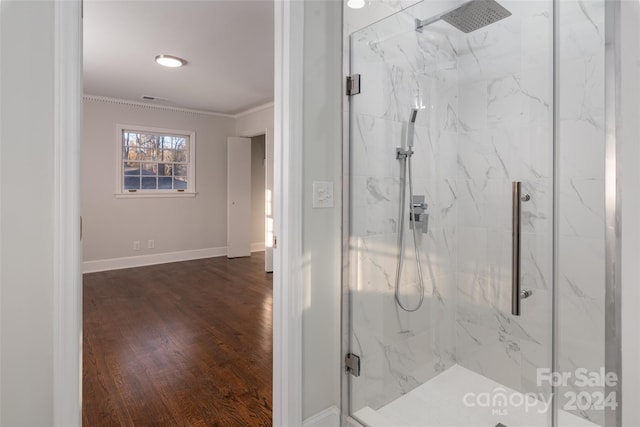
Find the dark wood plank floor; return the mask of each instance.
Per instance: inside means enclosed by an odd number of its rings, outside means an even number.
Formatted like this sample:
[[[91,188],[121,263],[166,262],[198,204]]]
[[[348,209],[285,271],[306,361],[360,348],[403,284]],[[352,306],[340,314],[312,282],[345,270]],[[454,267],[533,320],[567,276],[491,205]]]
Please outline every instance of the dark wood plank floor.
[[[272,276],[264,272],[264,253],[256,253],[250,258],[232,259],[216,258],[89,274],[84,275],[83,426],[272,426]]]

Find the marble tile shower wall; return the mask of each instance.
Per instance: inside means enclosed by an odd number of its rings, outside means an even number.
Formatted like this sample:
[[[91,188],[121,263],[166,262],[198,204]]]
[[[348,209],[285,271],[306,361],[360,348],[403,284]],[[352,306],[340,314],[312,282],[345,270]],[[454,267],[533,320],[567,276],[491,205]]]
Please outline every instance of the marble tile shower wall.
[[[523,2],[503,1],[503,5],[512,12],[512,16],[468,35],[457,37],[455,47],[458,57],[459,88],[458,163],[456,181],[458,209],[457,228],[458,264],[456,302],[456,359],[459,364],[511,388],[524,392],[550,392],[550,386],[537,387],[537,368],[551,366],[552,260],[553,78],[552,3],[548,1]],[[530,201],[522,204],[522,287],[533,290],[533,296],[522,302],[522,317],[511,316],[511,216],[511,181],[522,181],[523,191],[531,196]]]
[[[351,240],[356,288],[352,296],[352,350],[362,356],[362,374],[352,381],[352,410],[366,406],[377,409],[454,365],[454,336],[456,256],[456,188],[457,101],[458,93],[456,57],[451,41],[444,37],[419,38],[413,28],[414,15],[403,12],[355,34],[352,41],[352,72],[362,73],[363,92],[352,99],[351,145]],[[421,104],[427,107],[418,113],[413,161],[414,194],[425,194],[430,214],[428,234],[419,235],[421,257],[425,281],[424,305],[415,313],[405,313],[394,301],[400,188],[400,163],[395,157],[395,149],[403,141],[410,108]],[[418,300],[417,270],[411,241],[409,237],[403,272],[402,298],[407,306],[414,307]]]
[[[413,31],[413,19],[432,15],[424,2],[354,34],[351,43],[351,72],[362,74],[363,93],[352,98],[350,171],[351,215],[352,350],[362,356],[362,376],[352,380],[352,410],[384,405],[456,363],[519,391],[549,391],[549,386],[537,387],[536,368],[551,366],[552,296],[553,50],[552,1],[502,1],[514,16],[466,36],[441,23],[420,35]],[[560,370],[571,371],[580,366],[594,371],[604,364],[603,285],[603,121],[603,0],[593,1],[562,1],[560,8],[560,174],[559,335]],[[396,265],[400,163],[395,158],[395,149],[403,138],[410,106],[424,106],[418,115],[414,160],[415,194],[426,194],[430,215],[429,233],[421,236],[421,253],[426,280],[425,304],[417,313],[407,314],[398,308],[393,297]],[[523,204],[523,287],[533,289],[534,295],[523,302],[523,316],[517,319],[510,315],[511,279],[511,184],[515,180],[523,181],[523,190],[531,195],[531,201]],[[403,278],[403,299],[409,306],[417,301],[416,270],[409,244]],[[586,410],[578,414],[599,423],[602,413]]]
[[[560,1],[560,54],[559,73],[560,101],[559,105],[560,123],[559,213],[558,296],[559,371],[571,373],[572,378],[567,386],[559,389],[560,409],[570,402],[564,393],[605,392],[602,388],[588,386],[578,387],[575,381],[575,370],[581,368],[594,373],[604,368],[605,305],[604,186],[604,143],[605,139],[604,82],[604,0],[565,1]],[[604,411],[595,409],[577,410],[567,409],[600,425],[604,425]]]

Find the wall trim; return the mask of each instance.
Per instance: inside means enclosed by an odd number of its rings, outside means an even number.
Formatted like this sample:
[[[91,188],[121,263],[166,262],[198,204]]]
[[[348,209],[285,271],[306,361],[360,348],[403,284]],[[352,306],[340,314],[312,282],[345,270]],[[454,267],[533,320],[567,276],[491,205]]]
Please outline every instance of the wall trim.
[[[164,111],[179,112],[183,113],[194,114],[223,117],[227,118],[238,119],[248,115],[274,107],[274,101],[257,106],[235,114],[220,113],[212,111],[187,108],[169,105],[157,104],[149,102],[138,101],[119,98],[88,94],[83,94],[83,100],[136,107]]]
[[[233,117],[237,119],[248,115],[274,107],[274,103],[273,101],[268,103],[254,107],[244,111],[238,113],[233,116]]]
[[[340,427],[340,410],[336,406],[332,406],[304,420],[303,427]]]
[[[53,342],[53,426],[66,427],[81,426],[81,409],[82,388],[81,384],[82,360],[82,292],[80,222],[80,195],[82,99],[82,33],[81,0],[71,0],[62,2],[54,2],[54,79],[54,132],[53,139],[54,161],[53,191],[54,195],[53,254],[53,316],[52,320]]]
[[[261,252],[265,250],[265,243],[263,242],[254,242],[256,243],[251,243],[251,247],[250,251],[253,253],[254,252]]]
[[[138,267],[152,265],[192,260],[206,258],[218,257],[227,255],[227,247],[218,247],[216,248],[210,248],[182,251],[153,254],[97,260],[85,261],[82,264],[83,273],[90,273],[104,271]]]
[[[273,223],[274,237],[278,243],[273,252],[273,426],[301,426],[302,422],[302,316],[304,304],[301,287],[302,279],[302,170],[302,148],[300,142],[302,138],[302,88],[304,9],[304,1],[278,1],[274,3],[275,69],[274,92],[274,156]]]
[[[167,105],[147,103],[143,102],[95,95],[87,94],[83,94],[83,100],[128,106],[162,111],[179,112],[183,113],[213,116],[235,119],[237,117],[231,114],[220,113],[203,110],[185,108]]]

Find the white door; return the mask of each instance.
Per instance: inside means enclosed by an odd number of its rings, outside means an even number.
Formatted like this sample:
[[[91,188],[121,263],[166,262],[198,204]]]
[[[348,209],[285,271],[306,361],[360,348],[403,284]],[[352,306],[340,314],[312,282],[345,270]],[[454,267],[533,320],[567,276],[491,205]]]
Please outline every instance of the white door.
[[[227,256],[230,258],[250,256],[251,242],[251,138],[228,137],[227,192]]]

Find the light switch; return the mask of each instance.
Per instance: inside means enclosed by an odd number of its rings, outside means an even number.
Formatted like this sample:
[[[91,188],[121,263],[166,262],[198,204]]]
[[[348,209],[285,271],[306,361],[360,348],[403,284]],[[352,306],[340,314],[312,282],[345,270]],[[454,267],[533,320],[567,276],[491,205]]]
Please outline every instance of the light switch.
[[[313,181],[313,208],[330,208],[334,207],[333,194],[333,182],[317,181]]]

